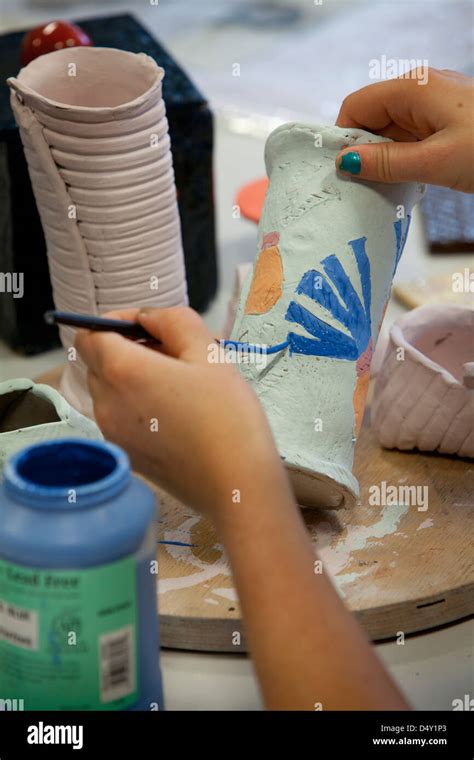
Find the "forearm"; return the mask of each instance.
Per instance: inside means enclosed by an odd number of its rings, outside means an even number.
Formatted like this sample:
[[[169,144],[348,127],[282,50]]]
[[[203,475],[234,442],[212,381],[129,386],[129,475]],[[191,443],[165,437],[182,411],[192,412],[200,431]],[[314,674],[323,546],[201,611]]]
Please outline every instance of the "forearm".
[[[407,705],[381,664],[353,616],[347,611],[325,573],[315,573],[316,556],[302,519],[295,504],[282,468],[266,467],[255,461],[242,492],[241,502],[218,513],[217,526],[228,553],[243,613],[248,641],[267,706],[274,709],[334,709],[405,709]]]

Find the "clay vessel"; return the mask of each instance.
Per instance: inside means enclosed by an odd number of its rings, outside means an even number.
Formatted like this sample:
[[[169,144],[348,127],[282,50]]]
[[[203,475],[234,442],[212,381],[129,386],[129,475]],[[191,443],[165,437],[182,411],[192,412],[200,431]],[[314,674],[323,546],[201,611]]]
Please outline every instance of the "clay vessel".
[[[312,507],[349,506],[358,496],[358,483],[352,472],[354,445],[362,419],[372,355],[396,267],[403,250],[414,205],[423,192],[423,186],[412,184],[383,185],[344,177],[335,172],[335,157],[342,147],[385,140],[361,130],[287,123],[269,135],[264,156],[270,182],[258,230],[258,252],[251,278],[245,282],[231,339],[252,344],[285,347],[269,356],[265,369],[256,363],[240,364],[241,371],[254,387],[266,411],[281,455],[289,470],[299,504]]]
[[[474,310],[464,307],[444,304],[421,306],[402,316],[391,327],[387,349],[376,381],[371,409],[372,424],[381,446],[392,449],[431,451],[474,458]]]
[[[108,48],[78,47],[59,51],[39,57],[8,81],[11,91],[11,103],[19,128],[45,236],[55,304],[59,310],[96,314],[131,306],[165,307],[187,304],[187,295],[180,226],[167,122],[162,94],[163,70],[148,56]],[[91,415],[92,408],[85,381],[85,369],[80,359],[68,352],[69,362],[62,378],[61,391],[77,409]],[[74,342],[74,329],[61,327],[61,339],[66,350]]]
[[[48,385],[36,384],[27,378],[20,378],[0,383],[0,476],[6,459],[13,453],[29,445],[61,438],[78,437],[90,439],[102,439],[102,435],[96,424],[78,412],[55,390]]]

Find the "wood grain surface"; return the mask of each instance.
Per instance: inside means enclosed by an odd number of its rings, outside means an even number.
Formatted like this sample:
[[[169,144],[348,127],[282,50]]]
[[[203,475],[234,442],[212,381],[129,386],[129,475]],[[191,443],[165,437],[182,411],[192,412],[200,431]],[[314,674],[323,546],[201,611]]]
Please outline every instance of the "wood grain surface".
[[[323,570],[329,573],[343,598],[372,639],[382,639],[427,629],[454,621],[472,614],[474,607],[474,569],[472,545],[472,529],[474,513],[474,462],[447,456],[382,450],[370,430],[370,415],[367,411],[356,449],[354,471],[361,484],[361,501],[351,510],[304,510],[303,515]],[[155,486],[161,515],[157,524],[157,540],[193,545],[158,544],[159,578],[158,597],[162,647],[221,652],[247,651],[238,601],[223,548],[210,523]],[[401,491],[394,503],[376,504],[377,488],[383,488],[413,487],[409,498]],[[60,369],[37,379],[57,387]],[[275,599],[275,604],[284,605],[285,599]],[[415,500],[413,486],[419,488]]]

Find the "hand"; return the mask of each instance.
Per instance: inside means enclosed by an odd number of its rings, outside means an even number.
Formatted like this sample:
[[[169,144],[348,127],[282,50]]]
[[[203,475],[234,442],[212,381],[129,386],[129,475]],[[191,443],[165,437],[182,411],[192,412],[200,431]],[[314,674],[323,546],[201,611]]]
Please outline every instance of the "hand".
[[[359,145],[345,149],[336,157],[336,165],[341,171],[347,167],[347,172],[361,179],[389,182],[425,182],[448,187],[465,192],[474,192],[474,103],[473,80],[455,72],[429,68],[426,84],[420,84],[416,78],[397,78],[370,85],[348,96],[343,102],[336,123],[340,127],[366,129],[399,142]],[[346,157],[343,167],[339,165],[346,154],[358,154],[359,159],[353,156]]]
[[[265,414],[251,388],[230,364],[210,364],[208,347],[216,342],[198,315],[189,308],[142,310],[136,309],[109,313],[109,317],[139,321],[151,335],[162,341],[162,351],[155,351],[113,333],[77,331],[76,346],[88,367],[88,381],[97,422],[107,438],[121,445],[128,453],[135,469],[160,482],[172,493],[186,503],[214,517],[216,511],[231,503],[233,489],[245,489],[259,466],[268,471],[283,469],[279,459]]]

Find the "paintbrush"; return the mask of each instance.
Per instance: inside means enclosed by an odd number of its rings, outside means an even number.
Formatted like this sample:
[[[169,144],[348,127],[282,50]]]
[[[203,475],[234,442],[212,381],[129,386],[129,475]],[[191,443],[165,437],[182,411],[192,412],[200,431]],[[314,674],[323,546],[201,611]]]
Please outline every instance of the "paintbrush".
[[[157,340],[152,336],[139,324],[135,322],[127,320],[119,320],[89,315],[73,313],[51,310],[44,313],[44,319],[47,324],[60,324],[94,331],[115,332],[135,341],[145,342],[149,344],[161,345],[161,341]]]

